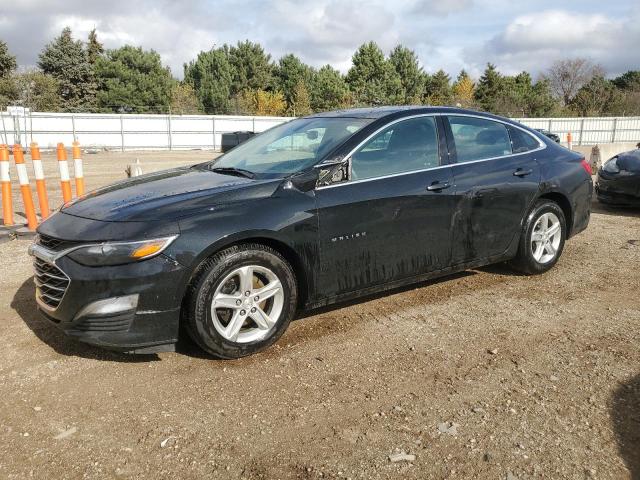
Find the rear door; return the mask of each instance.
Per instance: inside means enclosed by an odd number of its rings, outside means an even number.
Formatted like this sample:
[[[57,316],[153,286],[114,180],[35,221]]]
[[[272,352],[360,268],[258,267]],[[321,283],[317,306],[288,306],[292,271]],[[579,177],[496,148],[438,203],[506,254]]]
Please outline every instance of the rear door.
[[[537,150],[544,146],[535,137],[518,128],[482,117],[458,115],[446,116],[445,126],[449,139],[449,145],[454,163],[453,172],[457,205],[452,248],[452,263],[457,264],[500,256],[505,252],[520,233],[522,221],[538,191],[541,175],[540,168],[535,158]]]
[[[451,221],[454,207],[451,167],[442,163],[436,116],[424,115],[394,122],[378,131],[353,152],[350,159],[350,175],[348,179],[316,190],[320,233],[321,269],[318,289],[330,297],[410,277],[449,266],[451,251]],[[442,147],[446,150],[444,139]]]

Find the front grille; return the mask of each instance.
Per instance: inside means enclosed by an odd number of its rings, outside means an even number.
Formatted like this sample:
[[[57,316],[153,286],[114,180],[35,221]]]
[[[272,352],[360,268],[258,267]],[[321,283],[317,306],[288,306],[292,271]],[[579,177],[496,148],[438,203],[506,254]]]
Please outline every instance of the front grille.
[[[34,266],[35,272],[34,279],[37,289],[37,296],[40,301],[47,306],[53,309],[58,307],[69,285],[70,280],[59,268],[36,257],[34,261]]]
[[[61,251],[78,245],[79,243],[74,241],[64,240],[59,239],[43,234],[39,234],[36,239],[36,243],[48,249],[54,251]]]

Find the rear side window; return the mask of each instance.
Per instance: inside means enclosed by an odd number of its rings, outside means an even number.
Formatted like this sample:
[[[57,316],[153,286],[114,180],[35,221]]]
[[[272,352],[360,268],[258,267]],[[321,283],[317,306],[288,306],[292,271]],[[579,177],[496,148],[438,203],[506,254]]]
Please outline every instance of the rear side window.
[[[457,162],[461,163],[508,155],[512,154],[511,141],[506,127],[504,124],[484,119],[473,117],[465,117],[449,116],[448,119],[450,124],[457,153]]]
[[[520,129],[509,126],[508,129],[510,135],[513,153],[522,153],[536,149],[540,146],[538,141],[533,136],[528,134]]]
[[[383,130],[368,141],[351,156],[351,175],[354,180],[379,177],[394,174],[421,170],[434,167],[439,165],[438,143],[435,119],[431,115],[396,122]]]

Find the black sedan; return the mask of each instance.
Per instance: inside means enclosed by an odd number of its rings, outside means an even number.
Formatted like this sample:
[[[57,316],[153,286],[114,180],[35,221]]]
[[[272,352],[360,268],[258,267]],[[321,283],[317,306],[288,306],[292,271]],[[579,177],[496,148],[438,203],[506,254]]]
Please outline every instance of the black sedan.
[[[553,267],[561,255],[565,240],[588,227],[592,190],[590,170],[583,157],[560,146],[544,136],[508,119],[460,109],[411,107],[388,107],[324,113],[291,121],[268,130],[213,161],[141,176],[95,191],[64,207],[42,224],[30,252],[35,258],[36,302],[46,318],[69,335],[89,343],[124,351],[155,351],[171,348],[184,330],[206,351],[223,359],[249,355],[275,342],[298,312],[468,269],[505,261],[526,274],[542,273]]]
[[[640,206],[640,149],[618,154],[607,161],[598,171],[596,182],[596,192],[598,200],[605,204],[624,206]]]

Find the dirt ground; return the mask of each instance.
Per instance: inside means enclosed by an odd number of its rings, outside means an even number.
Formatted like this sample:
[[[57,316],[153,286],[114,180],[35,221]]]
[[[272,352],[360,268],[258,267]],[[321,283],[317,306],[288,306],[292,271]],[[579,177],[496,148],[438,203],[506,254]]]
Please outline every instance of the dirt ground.
[[[467,478],[490,479],[565,478],[640,479],[640,211],[610,211],[596,205],[589,229],[568,242],[559,264],[549,273],[534,277],[520,276],[501,266],[481,269],[317,313],[295,322],[276,345],[263,353],[237,361],[212,361],[186,341],[176,353],[139,356],[118,355],[76,343],[48,325],[36,312],[27,239],[0,243],[0,322],[3,347],[0,351],[0,478],[74,479],[131,478],[266,478],[340,479],[381,478]],[[132,155],[103,154],[85,162],[90,186],[117,179]],[[168,166],[170,155],[144,154],[143,167]],[[211,157],[209,152],[180,154],[183,163]],[[401,451],[411,456],[392,463]]]

